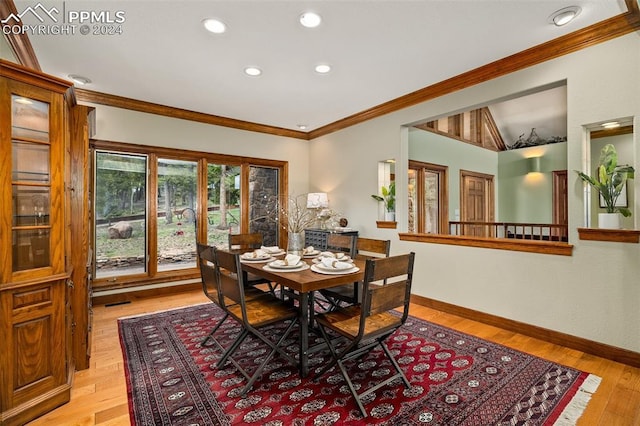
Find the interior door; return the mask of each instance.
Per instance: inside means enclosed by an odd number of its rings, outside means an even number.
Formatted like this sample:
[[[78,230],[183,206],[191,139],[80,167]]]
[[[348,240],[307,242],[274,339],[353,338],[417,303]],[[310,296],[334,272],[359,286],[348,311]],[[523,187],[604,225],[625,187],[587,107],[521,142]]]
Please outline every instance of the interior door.
[[[561,241],[566,241],[567,237],[568,216],[567,185],[567,171],[565,170],[553,172],[553,224],[563,225],[563,228],[555,229],[557,228],[552,229],[552,235],[558,237]]]
[[[485,223],[494,221],[494,176],[468,171],[461,171],[461,222],[477,222],[477,224],[464,224],[462,227],[462,235],[487,237],[494,236],[493,227]]]

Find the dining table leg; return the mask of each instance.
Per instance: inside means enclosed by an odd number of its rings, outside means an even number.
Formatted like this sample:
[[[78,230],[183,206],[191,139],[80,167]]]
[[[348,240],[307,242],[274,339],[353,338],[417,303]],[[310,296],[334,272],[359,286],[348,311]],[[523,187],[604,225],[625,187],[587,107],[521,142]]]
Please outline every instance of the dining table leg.
[[[309,372],[308,362],[309,342],[309,293],[301,292],[300,295],[299,305],[300,313],[300,341],[299,356],[300,374],[302,378],[307,377]]]

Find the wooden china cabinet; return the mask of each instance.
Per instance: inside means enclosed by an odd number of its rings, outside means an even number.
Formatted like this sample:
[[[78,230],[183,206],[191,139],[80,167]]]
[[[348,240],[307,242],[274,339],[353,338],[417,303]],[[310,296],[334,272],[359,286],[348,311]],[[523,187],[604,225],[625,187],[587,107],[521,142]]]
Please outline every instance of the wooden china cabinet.
[[[71,353],[71,325],[72,267],[69,259],[70,223],[66,207],[69,197],[65,190],[65,181],[68,170],[65,165],[70,133],[68,116],[70,109],[67,99],[71,83],[12,64],[0,60],[0,252],[0,406],[0,425],[23,424],[69,400],[72,374],[74,369]]]

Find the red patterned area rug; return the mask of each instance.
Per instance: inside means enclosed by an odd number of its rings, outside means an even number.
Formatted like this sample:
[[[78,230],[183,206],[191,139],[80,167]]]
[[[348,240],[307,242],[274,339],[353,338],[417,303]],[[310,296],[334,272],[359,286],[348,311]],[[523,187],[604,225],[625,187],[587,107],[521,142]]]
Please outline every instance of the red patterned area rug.
[[[328,353],[318,352],[310,358],[312,372],[309,378],[301,379],[296,370],[279,357],[275,357],[245,399],[237,395],[245,381],[229,363],[222,369],[214,368],[221,354],[212,346],[203,347],[202,342],[213,324],[223,313],[210,303],[163,312],[119,319],[119,329],[125,364],[131,421],[132,425],[187,425],[194,426],[250,424],[261,425],[360,425],[367,424],[410,425],[574,425],[601,381],[599,377],[551,362],[409,316],[406,325],[388,339],[388,344],[413,386],[407,390],[401,382],[378,389],[364,404],[370,415],[363,421],[340,373],[335,369],[324,375],[318,383],[312,382],[313,372],[327,361]],[[380,349],[358,361],[355,386],[365,386],[385,378],[393,370]],[[249,338],[242,347],[244,364],[258,363],[265,354],[264,345]],[[216,335],[221,343],[230,342],[240,329],[233,320],[228,319]],[[295,354],[298,346],[293,339],[287,347]],[[281,329],[275,328],[271,332],[278,333]]]

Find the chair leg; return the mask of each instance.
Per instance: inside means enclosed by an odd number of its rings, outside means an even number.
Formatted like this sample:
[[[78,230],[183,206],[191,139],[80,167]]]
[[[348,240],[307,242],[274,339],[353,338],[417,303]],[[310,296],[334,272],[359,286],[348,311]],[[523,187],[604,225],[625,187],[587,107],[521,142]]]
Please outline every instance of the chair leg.
[[[404,383],[406,388],[410,388],[410,383],[405,374],[401,369],[395,358],[393,357],[388,348],[387,345],[380,341],[380,345],[384,351]]]
[[[221,368],[225,364],[227,360],[230,356],[240,345],[249,334],[248,330],[243,329],[240,335],[236,339],[233,343],[224,353],[221,358],[216,365],[216,368]]]
[[[220,350],[224,353],[224,349],[217,340],[214,336],[215,333],[229,316],[226,312],[225,313],[222,319],[218,322],[207,336],[202,342],[202,346],[205,346],[208,340],[211,339],[218,348]]]
[[[262,372],[276,352],[277,352],[284,356],[291,362],[293,359],[280,348],[280,344],[287,338],[297,321],[293,320],[291,323],[276,343],[275,343],[260,335],[255,335],[267,344],[272,348],[272,349],[260,365],[254,372],[240,393],[243,398],[252,387],[254,383],[260,376]]]
[[[363,417],[363,418],[367,418],[368,414],[362,403],[358,394],[352,382],[347,373],[342,361],[338,360],[337,364],[342,374],[346,381],[351,393],[354,398]]]

